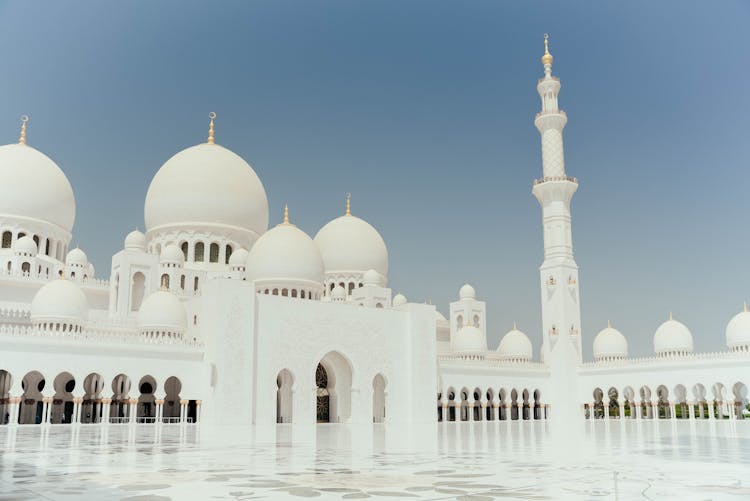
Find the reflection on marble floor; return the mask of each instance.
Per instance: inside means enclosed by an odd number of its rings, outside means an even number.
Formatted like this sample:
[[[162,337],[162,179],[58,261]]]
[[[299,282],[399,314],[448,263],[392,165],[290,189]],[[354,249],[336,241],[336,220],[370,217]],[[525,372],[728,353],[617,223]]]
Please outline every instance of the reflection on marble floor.
[[[750,422],[587,422],[578,429],[553,434],[545,422],[517,421],[513,422],[445,423],[409,428],[388,425],[356,426],[341,425],[201,428],[176,425],[50,426],[0,427],[0,482],[0,500],[75,500],[297,499],[307,497],[330,499],[398,498],[475,500],[620,499],[750,499]]]

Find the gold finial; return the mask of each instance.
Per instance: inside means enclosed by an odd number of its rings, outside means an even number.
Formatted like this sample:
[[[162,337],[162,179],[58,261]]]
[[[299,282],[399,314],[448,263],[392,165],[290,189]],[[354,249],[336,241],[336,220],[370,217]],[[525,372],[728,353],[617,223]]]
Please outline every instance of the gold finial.
[[[26,145],[27,125],[28,120],[29,122],[29,117],[26,115],[22,115],[21,118],[21,130],[19,140],[19,144]]]
[[[541,59],[543,65],[551,65],[553,61],[553,57],[549,51],[549,35],[545,32],[544,37],[545,52]]]
[[[515,320],[514,319],[513,326],[513,330],[517,330],[517,324]]]
[[[747,302],[745,301],[743,304],[743,308],[744,312],[748,312]]]
[[[607,327],[610,328],[612,327],[611,322],[612,321],[608,320],[608,324]]]
[[[673,315],[671,310],[670,309],[669,315],[669,319],[670,321],[673,320]]]
[[[207,142],[209,144],[215,144],[214,129],[214,121],[216,117],[217,116],[215,112],[210,112],[209,115],[210,121],[209,126],[209,130]]]
[[[351,201],[350,203],[351,197],[351,193],[347,193],[346,196],[346,211],[345,215],[350,216],[351,214]]]
[[[281,226],[295,226],[290,223],[289,218],[289,213],[288,206],[289,205],[285,204],[284,209],[284,217],[283,222],[278,225]]]

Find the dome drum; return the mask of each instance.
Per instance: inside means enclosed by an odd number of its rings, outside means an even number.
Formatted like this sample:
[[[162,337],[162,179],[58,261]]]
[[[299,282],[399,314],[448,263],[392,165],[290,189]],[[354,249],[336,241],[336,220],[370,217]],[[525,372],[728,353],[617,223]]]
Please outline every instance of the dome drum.
[[[304,299],[320,299],[322,292],[321,283],[309,280],[289,279],[276,279],[270,278],[268,279],[258,279],[253,282],[256,292],[260,294],[286,297]]]
[[[176,245],[183,255],[183,262],[193,266],[219,270],[225,269],[235,251],[253,245],[256,240],[255,236],[250,237],[247,233],[232,231],[223,232],[213,228],[192,226],[181,231],[171,231],[154,235],[146,234],[149,240],[148,252],[160,254],[166,246]]]

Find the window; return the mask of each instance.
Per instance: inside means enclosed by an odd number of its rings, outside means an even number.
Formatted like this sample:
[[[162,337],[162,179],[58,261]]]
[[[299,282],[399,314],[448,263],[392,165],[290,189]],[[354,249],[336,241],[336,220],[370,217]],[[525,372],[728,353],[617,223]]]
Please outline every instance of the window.
[[[458,315],[457,318],[457,329],[461,329],[463,326],[463,319],[462,315]]]
[[[196,277],[194,279],[194,291],[197,291],[199,286],[199,279],[200,278]]]
[[[22,265],[22,272],[27,273],[30,271],[30,263],[28,262],[23,262]]]
[[[51,244],[49,238],[47,241],[46,239],[45,250],[45,255],[49,256],[50,254],[50,250]]]
[[[142,272],[138,272],[133,275],[132,281],[131,292],[131,311],[139,311],[144,295],[145,291],[145,276]]]
[[[187,242],[183,242],[180,246],[184,256],[184,259],[187,260],[188,258],[188,247],[189,247]]]
[[[203,262],[204,260],[204,244],[201,242],[199,242],[195,244],[195,252],[194,261],[197,262]]]
[[[229,264],[229,261],[233,251],[231,245],[226,245],[225,252],[225,264]]]
[[[183,291],[185,288],[185,275],[182,275],[180,279],[180,287]]]
[[[211,244],[210,245],[210,250],[209,261],[213,263],[218,263],[219,261],[219,246],[217,243],[213,243]]]
[[[161,279],[161,287],[167,288],[168,289],[170,285],[169,275],[167,274],[162,274]]]
[[[10,231],[4,231],[2,235],[2,248],[11,248],[12,234]]]
[[[36,244],[38,250],[39,247],[39,237],[36,235],[34,235],[33,238],[33,239]]]

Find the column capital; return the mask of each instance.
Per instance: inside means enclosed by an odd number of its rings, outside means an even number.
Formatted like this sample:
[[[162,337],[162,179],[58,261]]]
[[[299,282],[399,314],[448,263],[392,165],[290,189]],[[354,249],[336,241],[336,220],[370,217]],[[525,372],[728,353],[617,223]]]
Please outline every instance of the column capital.
[[[164,399],[159,399],[155,400],[155,402],[157,405],[163,405],[164,403]]]
[[[183,399],[181,399],[180,402],[181,405],[187,405],[189,402],[189,400]]]
[[[196,405],[200,405],[199,406],[202,404],[202,400],[196,400]]]
[[[112,399],[108,398],[103,398],[101,401],[102,404],[105,405],[110,405],[112,401]]]

